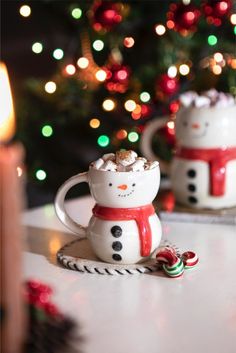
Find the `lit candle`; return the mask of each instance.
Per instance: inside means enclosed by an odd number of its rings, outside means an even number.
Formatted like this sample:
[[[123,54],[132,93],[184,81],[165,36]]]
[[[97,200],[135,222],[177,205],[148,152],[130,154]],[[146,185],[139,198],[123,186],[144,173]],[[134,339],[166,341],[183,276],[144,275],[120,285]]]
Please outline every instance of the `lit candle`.
[[[21,266],[22,242],[22,231],[20,218],[22,203],[22,196],[21,179],[17,175],[17,168],[22,164],[23,150],[22,146],[18,144],[11,144],[9,143],[15,132],[15,122],[14,111],[9,81],[6,66],[0,62],[0,229],[1,251],[1,262],[0,277],[2,294],[1,299],[1,323],[2,345],[4,353],[17,353],[21,352],[24,338],[25,326],[25,318],[22,287],[22,270]]]

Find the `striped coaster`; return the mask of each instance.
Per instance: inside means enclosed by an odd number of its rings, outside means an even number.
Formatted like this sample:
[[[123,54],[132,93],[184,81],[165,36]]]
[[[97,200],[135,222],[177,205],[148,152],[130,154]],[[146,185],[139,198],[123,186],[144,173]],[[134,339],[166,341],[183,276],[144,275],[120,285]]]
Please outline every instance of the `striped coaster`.
[[[160,270],[160,268],[156,261],[155,254],[150,258],[146,261],[138,264],[125,265],[111,264],[100,261],[93,252],[90,246],[89,241],[85,238],[78,238],[63,246],[57,253],[57,258],[60,263],[65,267],[79,272],[104,275],[127,275],[140,274],[154,272]],[[159,246],[167,246],[167,241],[165,241]],[[168,245],[173,246],[168,243]]]

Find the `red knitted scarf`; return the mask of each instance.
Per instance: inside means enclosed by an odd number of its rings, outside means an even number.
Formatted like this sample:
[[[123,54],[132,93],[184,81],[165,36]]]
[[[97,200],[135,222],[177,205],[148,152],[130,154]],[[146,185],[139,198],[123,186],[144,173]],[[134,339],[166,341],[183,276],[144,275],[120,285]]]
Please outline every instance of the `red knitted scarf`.
[[[152,246],[152,237],[151,228],[149,222],[149,216],[155,214],[155,210],[152,204],[147,205],[135,208],[116,208],[104,207],[96,204],[93,210],[93,214],[100,219],[116,221],[135,220],[137,224],[139,231],[139,235],[141,246],[141,256],[145,257],[150,255]]]
[[[210,174],[210,194],[213,196],[220,196],[224,195],[225,191],[226,167],[227,162],[231,160],[236,160],[236,147],[222,149],[220,148],[206,149],[202,149],[187,148],[181,147],[176,151],[176,156],[180,158],[192,160],[200,160],[205,161],[209,164]]]

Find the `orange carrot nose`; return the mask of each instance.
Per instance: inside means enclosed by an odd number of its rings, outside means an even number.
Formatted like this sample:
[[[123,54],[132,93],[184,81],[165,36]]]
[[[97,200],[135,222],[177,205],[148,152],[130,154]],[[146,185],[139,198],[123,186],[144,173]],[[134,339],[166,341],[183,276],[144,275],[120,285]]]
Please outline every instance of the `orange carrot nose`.
[[[194,123],[193,125],[192,123],[192,128],[196,129],[200,128],[200,125],[198,123]]]
[[[119,185],[118,188],[122,190],[126,190],[128,186],[125,184],[121,184],[123,185]]]

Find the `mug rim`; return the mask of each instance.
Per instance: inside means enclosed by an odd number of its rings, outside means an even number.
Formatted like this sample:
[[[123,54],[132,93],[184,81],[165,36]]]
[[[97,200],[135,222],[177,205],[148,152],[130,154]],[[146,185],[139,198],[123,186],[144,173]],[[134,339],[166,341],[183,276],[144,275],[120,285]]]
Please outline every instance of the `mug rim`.
[[[179,111],[184,110],[207,110],[205,109],[210,110],[224,110],[228,108],[233,109],[231,108],[236,108],[236,102],[234,105],[224,106],[226,107],[220,106],[204,106],[200,107],[192,106],[193,105],[187,106],[188,107],[182,105],[179,110]]]
[[[143,173],[155,171],[157,169],[161,170],[160,169],[159,162],[157,161],[155,161],[159,164],[155,166],[155,167],[151,169],[147,169],[142,171],[117,171],[105,170],[95,169],[90,163],[89,167],[89,171],[92,171],[97,172],[103,174],[101,173],[106,173],[110,174],[110,173],[114,175],[121,175],[127,174],[131,175],[139,173]]]

